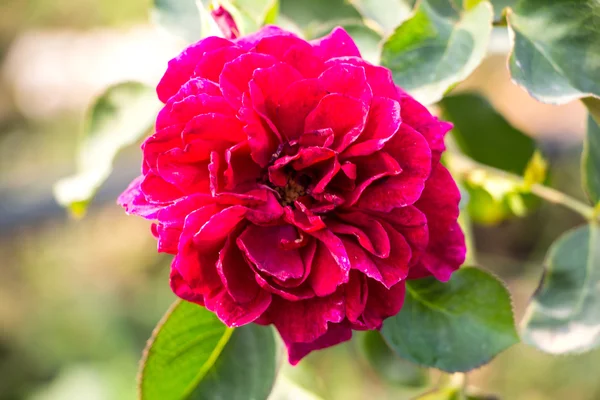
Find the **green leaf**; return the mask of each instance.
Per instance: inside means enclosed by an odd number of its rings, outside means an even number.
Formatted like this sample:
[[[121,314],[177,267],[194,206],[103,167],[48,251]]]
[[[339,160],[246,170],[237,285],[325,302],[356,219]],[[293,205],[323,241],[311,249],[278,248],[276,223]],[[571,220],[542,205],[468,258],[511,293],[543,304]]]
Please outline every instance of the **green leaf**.
[[[546,352],[557,354],[587,351],[600,346],[600,234],[598,226],[589,224],[568,232],[555,241],[549,250],[545,263],[545,273],[535,294],[527,310],[523,323],[523,341]]]
[[[530,185],[545,180],[545,162],[539,153],[535,153],[535,144],[532,138],[510,125],[482,96],[474,94],[460,94],[446,97],[440,103],[444,118],[454,123],[452,136],[463,153],[478,162],[519,175],[527,175],[525,185],[517,185],[512,181],[489,174],[469,175],[464,185],[470,195],[467,209],[475,222],[486,224],[493,224],[514,216],[522,216],[539,204],[539,200],[529,194]]]
[[[494,356],[520,340],[514,326],[510,294],[501,282],[491,275],[481,270],[470,267],[464,267],[454,273],[449,282],[443,283],[431,278],[408,281],[405,302],[399,314],[385,321],[382,330],[383,336],[393,350],[403,358],[421,365],[440,369],[448,372],[467,371],[489,362]]]
[[[438,0],[423,0],[414,15],[399,26],[383,45],[381,64],[391,69],[395,82],[416,97],[421,103],[430,104],[436,102],[453,86],[468,77],[479,64],[485,55],[492,28],[493,11],[489,2],[483,1],[469,10],[460,12],[455,10],[450,2]]]
[[[348,0],[358,11],[369,25],[375,24],[383,34],[388,34],[392,32],[404,21],[410,17],[417,0]]]
[[[281,0],[280,10],[282,15],[291,21],[299,27],[306,38],[311,39],[317,37],[339,25],[351,23],[361,23],[361,17],[357,10],[344,0],[329,0],[325,1],[321,0]]]
[[[235,21],[241,35],[246,35],[256,31],[266,23],[273,23],[277,17],[279,9],[279,0],[218,0],[226,10],[230,12]]]
[[[227,328],[213,313],[198,305],[178,300],[171,307],[157,327],[148,343],[140,368],[139,395],[142,400],[201,399],[206,400],[213,399],[244,400],[251,399],[262,400],[267,398],[274,383],[276,367],[276,342],[272,329],[252,324],[235,329]]]
[[[381,336],[380,332],[374,331],[367,331],[359,335],[362,352],[372,368],[377,372],[380,377],[393,384],[401,386],[412,387],[422,387],[426,385],[428,381],[428,374],[426,370],[411,363],[397,356],[392,351]]]
[[[582,178],[584,189],[594,205],[600,202],[600,127],[591,115],[589,115],[587,125],[587,133],[584,145],[582,159]]]
[[[438,389],[435,389],[417,397],[413,400],[463,400],[464,397],[462,396],[461,389],[456,387],[443,387]]]
[[[518,0],[490,0],[493,6],[494,12],[494,21],[501,21],[503,18],[503,13],[505,8],[513,6]],[[463,0],[466,9],[468,9],[480,2],[482,0]]]
[[[484,97],[476,94],[459,94],[446,97],[440,102],[444,117],[454,124],[452,135],[463,153],[478,162],[513,173],[522,175],[535,150],[535,144],[532,138],[510,125],[492,106]]]
[[[175,35],[184,39],[188,42],[194,42],[198,40],[203,36],[200,11],[195,0],[153,0],[153,4],[152,17],[156,23]]]
[[[542,102],[553,104],[562,104],[578,98],[591,96],[600,97],[600,29],[598,29],[598,20],[600,13],[600,2],[593,0],[568,1],[562,0],[520,0],[507,15],[510,31],[514,44],[509,60],[509,67],[513,80],[528,91],[533,97]]]
[[[127,82],[110,87],[95,101],[87,118],[82,141],[79,147],[77,158],[77,171],[76,175],[65,178],[56,183],[54,187],[54,193],[57,200],[60,204],[70,209],[72,213],[78,216],[82,215],[99,187],[111,173],[113,160],[121,149],[136,142],[152,128],[157,113],[161,106],[153,89],[137,82]]]

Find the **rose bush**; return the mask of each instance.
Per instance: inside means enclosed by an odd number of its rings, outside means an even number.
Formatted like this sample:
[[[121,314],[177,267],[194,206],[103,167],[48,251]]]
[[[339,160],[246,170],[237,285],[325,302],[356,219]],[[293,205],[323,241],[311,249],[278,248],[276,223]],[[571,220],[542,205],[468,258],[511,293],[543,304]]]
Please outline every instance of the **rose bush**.
[[[452,126],[431,115],[427,109],[393,83],[390,70],[364,62],[350,36],[339,27],[322,39],[310,42],[270,25],[251,35],[233,40],[209,37],[185,49],[169,66],[156,91],[164,106],[156,121],[156,133],[144,141],[142,173],[118,199],[128,212],[156,221],[152,226],[160,251],[174,254],[171,273],[171,287],[180,298],[205,306],[230,327],[253,323],[275,325],[287,346],[292,365],[310,352],[350,339],[353,330],[379,329],[385,319],[398,313],[404,300],[405,280],[432,275],[445,282],[465,258],[464,238],[457,222],[460,192],[439,158],[444,150],[443,136]]]

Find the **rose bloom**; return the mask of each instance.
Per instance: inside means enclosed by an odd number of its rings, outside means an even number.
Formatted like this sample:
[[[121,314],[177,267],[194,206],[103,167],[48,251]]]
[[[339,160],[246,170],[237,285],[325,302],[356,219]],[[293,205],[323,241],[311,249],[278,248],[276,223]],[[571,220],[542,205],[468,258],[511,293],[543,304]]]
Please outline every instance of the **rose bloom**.
[[[213,311],[226,325],[235,327],[254,322],[275,325],[288,349],[290,363],[295,364],[312,350],[324,348],[351,339],[352,331],[381,329],[383,320],[398,313],[404,300],[406,279],[432,276],[445,282],[465,259],[465,240],[458,223],[460,192],[448,171],[439,161],[444,148],[443,136],[452,126],[431,115],[427,109],[394,84],[389,70],[364,61],[351,37],[340,27],[324,38],[310,42],[270,25],[253,34],[232,41],[212,36],[193,44],[171,61],[157,88],[158,98],[165,103],[156,120],[156,133],[144,141],[142,173],[118,199],[127,211],[155,221],[151,230],[158,240],[158,251],[173,254],[170,283],[175,295]]]

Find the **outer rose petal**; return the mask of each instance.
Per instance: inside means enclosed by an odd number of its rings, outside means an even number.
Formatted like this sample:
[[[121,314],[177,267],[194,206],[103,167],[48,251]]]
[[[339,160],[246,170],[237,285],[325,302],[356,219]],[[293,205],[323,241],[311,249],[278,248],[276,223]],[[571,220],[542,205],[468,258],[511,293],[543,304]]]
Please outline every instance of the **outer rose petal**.
[[[295,365],[304,357],[312,351],[326,348],[350,340],[352,336],[352,330],[349,324],[345,323],[334,324],[330,323],[326,333],[310,343],[302,343],[286,342],[286,346],[288,351],[288,359],[291,365]]]
[[[199,60],[207,53],[223,47],[234,45],[228,40],[216,37],[208,37],[188,47],[177,57],[169,61],[167,70],[157,87],[157,93],[160,100],[165,104],[170,97],[177,93],[182,85],[190,79]]]
[[[438,164],[428,180],[423,194],[416,205],[427,216],[429,227],[429,243],[425,255],[422,259],[420,265],[430,272],[438,279],[442,281],[447,281],[454,270],[458,269],[465,259],[466,251],[464,236],[457,222],[459,211],[458,205],[460,200],[460,193],[448,170],[443,165]]]
[[[344,319],[345,309],[343,292],[340,290],[332,295],[325,297],[317,297],[310,299],[290,302],[279,298],[274,298],[273,301],[266,314],[266,318],[275,325],[285,343],[310,343],[327,333],[329,322],[338,323]]]
[[[401,281],[388,290],[378,282],[368,279],[368,297],[367,304],[363,313],[363,321],[368,329],[380,329],[384,319],[397,314],[400,310],[403,304],[405,295],[405,281]]]
[[[324,60],[327,60],[335,57],[350,56],[361,57],[360,52],[352,39],[344,29],[340,27],[335,27],[330,34],[322,38],[314,40],[310,42],[314,49],[317,56]]]
[[[120,195],[117,201],[119,205],[123,206],[128,214],[136,214],[148,219],[152,219],[156,217],[158,211],[162,209],[165,205],[157,204],[152,204],[148,202],[140,187],[144,177],[140,176],[133,180],[127,189]]]
[[[430,146],[433,157],[432,161],[435,165],[438,162],[442,152],[445,150],[444,139],[445,134],[453,128],[451,123],[440,121],[429,112],[426,107],[419,103],[408,94],[403,93],[400,98],[401,110],[402,118],[404,122],[423,135],[427,140]]]
[[[273,25],[267,25],[258,31],[253,33],[236,39],[234,43],[246,51],[253,49],[257,44],[260,41],[264,38],[275,36],[296,36],[291,33]]]

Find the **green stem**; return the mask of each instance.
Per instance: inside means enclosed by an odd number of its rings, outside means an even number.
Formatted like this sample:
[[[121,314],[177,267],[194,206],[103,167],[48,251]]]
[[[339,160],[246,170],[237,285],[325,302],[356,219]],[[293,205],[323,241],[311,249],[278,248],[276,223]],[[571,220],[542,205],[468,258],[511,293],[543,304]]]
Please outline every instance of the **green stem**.
[[[591,206],[562,192],[541,184],[534,184],[529,187],[532,194],[552,203],[561,205],[578,213],[588,220],[593,221],[598,218],[598,212]],[[489,166],[479,163],[467,157],[460,154],[453,153],[449,156],[450,160],[451,169],[454,173],[466,178],[475,173],[486,173],[494,175],[513,182],[520,185],[526,185],[523,177]]]

